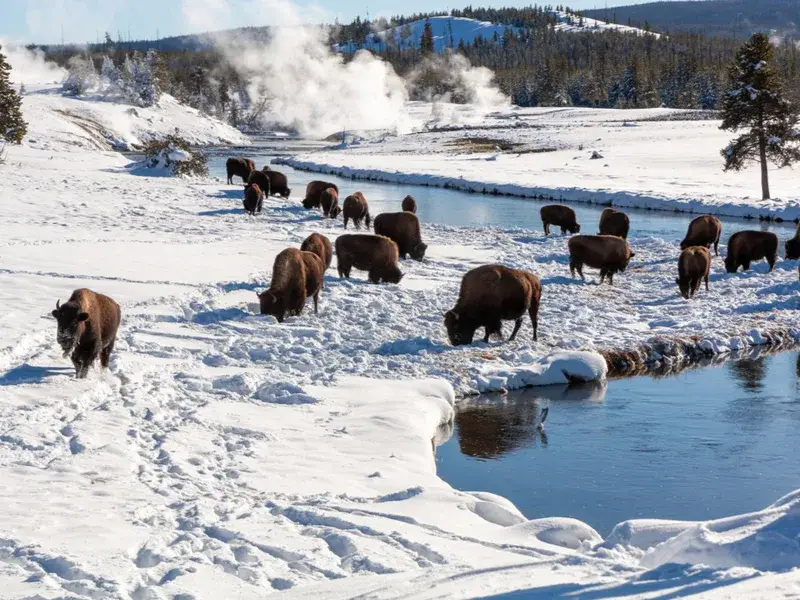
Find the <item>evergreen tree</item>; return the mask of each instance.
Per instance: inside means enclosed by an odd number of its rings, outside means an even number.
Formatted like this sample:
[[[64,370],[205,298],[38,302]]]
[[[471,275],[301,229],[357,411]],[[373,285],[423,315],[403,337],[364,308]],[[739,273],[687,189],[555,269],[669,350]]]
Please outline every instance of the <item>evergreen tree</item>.
[[[69,59],[68,64],[69,69],[67,77],[62,84],[62,90],[68,94],[77,95],[81,95],[93,89],[97,86],[99,80],[91,57],[80,55],[75,55]]]
[[[798,116],[796,110],[783,96],[783,86],[775,67],[771,64],[774,50],[766,35],[757,32],[739,50],[729,69],[730,88],[723,102],[723,122],[720,129],[733,131],[746,130],[721,151],[725,164],[725,170],[741,170],[749,161],[759,161],[761,168],[762,195],[765,200],[770,198],[768,175],[768,161],[772,161],[780,168],[800,160],[800,137],[797,130]]]
[[[114,64],[112,59],[107,54],[103,59],[100,76],[102,81],[108,85],[115,86],[118,84],[120,77],[119,71]]]
[[[423,54],[432,54],[434,51],[434,40],[432,31],[432,27],[429,21],[426,21],[421,39],[420,45],[420,49]]]
[[[11,68],[2,52],[2,46],[0,46],[0,140],[20,144],[27,132],[27,124],[23,119],[21,109],[21,99],[12,86],[10,80]]]

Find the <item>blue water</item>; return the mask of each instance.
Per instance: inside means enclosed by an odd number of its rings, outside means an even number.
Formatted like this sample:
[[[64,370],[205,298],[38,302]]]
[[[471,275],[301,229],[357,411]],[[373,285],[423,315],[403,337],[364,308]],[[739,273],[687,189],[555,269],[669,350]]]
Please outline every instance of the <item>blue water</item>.
[[[417,200],[418,215],[422,221],[453,226],[489,226],[543,230],[539,214],[540,207],[553,202],[511,197],[477,194],[431,187],[400,185],[348,179],[330,175],[298,171],[282,165],[273,165],[274,169],[284,172],[288,177],[293,199],[302,200],[307,183],[318,178],[338,184],[341,198],[356,191],[362,191],[368,200],[373,216],[384,212],[399,211],[402,199],[409,193]],[[212,175],[226,181],[225,162],[230,156],[245,156],[255,160],[258,169],[269,163],[274,157],[313,151],[321,146],[307,142],[272,142],[241,149],[222,149],[209,152],[209,169]],[[631,222],[631,237],[652,236],[670,240],[681,240],[685,234],[688,224],[695,215],[656,211],[627,209]],[[723,242],[735,231],[746,229],[757,229],[776,232],[782,239],[793,236],[796,227],[794,223],[772,223],[721,217],[723,225]],[[585,233],[596,233],[603,206],[564,202],[574,208]]]
[[[614,380],[603,386],[535,388],[501,396],[487,396],[459,405],[451,440],[438,448],[436,460],[439,476],[459,490],[492,492],[510,499],[528,518],[559,516],[579,518],[607,536],[614,524],[629,518],[653,518],[704,520],[762,509],[800,485],[800,353],[790,352],[699,369],[656,380],[650,377]],[[543,437],[535,428],[536,416],[545,405],[550,407]]]

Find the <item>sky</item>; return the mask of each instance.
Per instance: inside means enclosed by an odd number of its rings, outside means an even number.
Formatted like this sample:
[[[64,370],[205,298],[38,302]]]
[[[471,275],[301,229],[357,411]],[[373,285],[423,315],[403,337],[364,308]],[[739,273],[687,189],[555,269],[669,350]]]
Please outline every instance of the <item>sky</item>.
[[[280,23],[283,14],[289,9],[304,22],[332,22],[337,18],[344,23],[358,16],[366,17],[367,13],[372,17],[460,8],[467,5],[480,6],[525,6],[533,3],[548,4],[546,0],[502,0],[498,1],[452,0],[317,0],[313,3],[298,1],[290,8],[288,0],[0,0],[0,38],[25,43],[60,43],[62,39],[68,43],[94,42],[108,31],[113,39],[148,39],[249,25],[267,25]],[[563,3],[577,9],[601,8],[606,5],[605,0],[551,0],[552,5]],[[608,6],[638,3],[642,0],[608,0]]]

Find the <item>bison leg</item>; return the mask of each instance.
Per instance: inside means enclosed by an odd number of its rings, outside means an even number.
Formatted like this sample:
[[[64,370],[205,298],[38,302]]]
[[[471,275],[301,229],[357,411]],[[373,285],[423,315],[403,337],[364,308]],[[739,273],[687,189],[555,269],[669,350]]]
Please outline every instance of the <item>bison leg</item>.
[[[522,324],[523,320],[521,316],[520,318],[516,319],[514,328],[511,335],[510,336],[508,341],[513,341],[515,338]]]
[[[548,236],[550,232],[549,222],[545,221],[543,221],[544,232],[545,236]]]
[[[607,272],[605,269],[601,269],[600,272],[600,284],[602,285],[606,277],[607,273]]]
[[[316,315],[318,314],[318,308],[319,290],[314,294],[313,299],[315,316]]]
[[[562,236],[567,234],[567,230],[566,228],[562,226],[561,229]]]
[[[709,291],[709,274],[706,274],[704,278],[705,282],[705,287],[706,291]]]
[[[346,214],[343,218],[343,221],[344,229],[347,229],[348,221],[349,219],[347,215]]]
[[[112,341],[107,347],[102,350],[100,354],[101,366],[104,368],[108,368],[109,364],[110,355],[114,348],[115,341]]]
[[[719,256],[719,237],[715,240],[714,245],[715,255],[718,256]]]
[[[743,270],[744,271],[748,271],[750,268],[750,261],[745,261],[742,266]]]
[[[613,286],[613,283],[614,271],[609,271],[607,275],[609,284]]]
[[[767,258],[767,259],[769,266],[769,272],[772,272],[774,268],[776,261],[777,256],[772,256]]]
[[[532,302],[529,310],[529,314],[533,330],[533,338],[534,342],[538,341],[538,303]]]
[[[381,273],[380,271],[375,269],[371,269],[368,273],[368,280],[372,283],[373,283],[377,284],[381,282]]]

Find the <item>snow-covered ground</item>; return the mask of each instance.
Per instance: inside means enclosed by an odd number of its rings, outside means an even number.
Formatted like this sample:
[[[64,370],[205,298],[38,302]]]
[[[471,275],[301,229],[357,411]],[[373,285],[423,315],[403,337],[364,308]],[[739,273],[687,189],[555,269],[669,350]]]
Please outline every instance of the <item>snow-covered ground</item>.
[[[399,286],[367,284],[362,273],[345,282],[329,271],[318,316],[310,310],[283,323],[253,314],[254,292],[265,288],[275,254],[316,230],[335,238],[343,228],[301,209],[297,198],[267,200],[264,215],[249,219],[241,209],[241,187],[210,180],[184,180],[132,174],[121,155],[104,150],[63,108],[114,125],[109,114],[126,114],[126,108],[42,93],[25,96],[25,114],[31,120],[30,141],[12,149],[0,177],[0,446],[0,586],[2,598],[161,599],[261,598],[274,591],[301,598],[486,596],[527,589],[514,597],[643,597],[696,594],[711,597],[800,597],[799,493],[792,494],[762,512],[709,523],[634,521],[620,525],[606,541],[584,523],[563,518],[528,520],[506,500],[488,493],[455,491],[435,475],[434,444],[447,437],[458,395],[479,390],[563,381],[569,376],[604,377],[605,364],[592,349],[628,348],[659,334],[699,339],[714,351],[762,341],[769,330],[792,336],[800,287],[795,263],[781,262],[771,275],[760,264],[749,275],[723,275],[720,259],[715,260],[711,291],[688,303],[679,298],[674,281],[675,243],[632,236],[637,257],[614,288],[569,280],[564,236],[542,239],[540,232],[424,226],[429,258],[401,264],[407,275]],[[526,322],[516,342],[454,349],[446,343],[441,314],[454,303],[460,278],[468,268],[492,261],[532,269],[545,283],[538,344]],[[57,347],[50,309],[81,285],[109,294],[120,302],[124,317],[110,371],[76,381]],[[152,111],[134,130],[113,129],[117,137],[131,141],[178,127],[199,141],[238,140],[238,133],[170,104]],[[348,152],[355,164],[368,155]]]
[[[417,132],[405,135],[380,137],[358,145],[291,158],[286,164],[305,169],[400,183],[429,185],[482,192],[558,199],[654,209],[746,217],[776,217],[791,221],[800,218],[800,170],[771,168],[770,177],[773,200],[761,200],[760,178],[757,164],[739,173],[724,173],[720,151],[733,137],[730,132],[720,131],[718,120],[707,120],[708,113],[670,109],[628,110],[569,108],[509,108],[489,113],[464,105],[411,103],[407,109],[409,120],[422,125]]]

